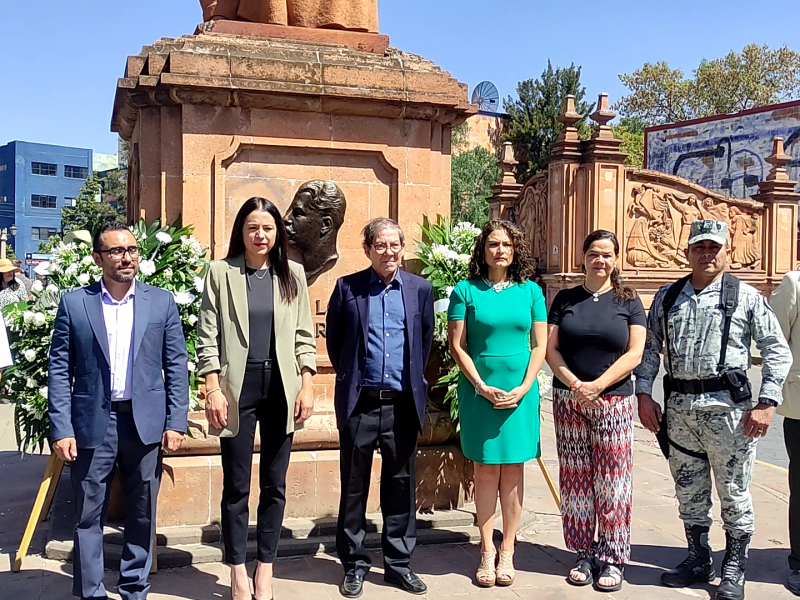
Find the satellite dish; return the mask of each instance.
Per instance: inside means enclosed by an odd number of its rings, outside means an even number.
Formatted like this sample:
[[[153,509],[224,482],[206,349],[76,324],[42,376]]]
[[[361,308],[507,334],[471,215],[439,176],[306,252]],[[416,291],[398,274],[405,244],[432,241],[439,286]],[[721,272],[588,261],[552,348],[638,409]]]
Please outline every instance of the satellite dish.
[[[474,88],[471,100],[471,104],[478,104],[480,111],[497,112],[499,107],[499,94],[495,85],[488,81],[483,81]]]

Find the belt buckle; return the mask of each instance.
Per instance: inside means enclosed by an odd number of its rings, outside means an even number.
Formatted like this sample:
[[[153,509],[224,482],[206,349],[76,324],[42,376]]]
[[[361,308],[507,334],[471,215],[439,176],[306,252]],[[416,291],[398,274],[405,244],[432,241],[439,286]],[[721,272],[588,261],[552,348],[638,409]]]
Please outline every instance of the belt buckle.
[[[392,399],[390,395],[384,396],[384,393],[390,394],[393,392],[390,390],[385,390],[381,389],[383,390],[379,390],[379,399],[383,401]]]

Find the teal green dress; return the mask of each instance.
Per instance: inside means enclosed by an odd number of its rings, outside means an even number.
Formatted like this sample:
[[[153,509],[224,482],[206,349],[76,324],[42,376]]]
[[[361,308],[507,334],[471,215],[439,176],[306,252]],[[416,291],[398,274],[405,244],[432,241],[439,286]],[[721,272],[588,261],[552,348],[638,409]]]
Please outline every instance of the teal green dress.
[[[524,381],[531,354],[531,330],[533,321],[546,321],[547,317],[544,297],[540,287],[531,281],[496,292],[479,279],[460,281],[451,293],[448,315],[450,321],[465,320],[467,351],[485,384],[507,391],[519,386]],[[476,394],[473,386],[462,374],[458,384],[459,419],[462,450],[468,459],[484,464],[512,464],[521,463],[540,456],[540,430],[538,381],[534,384],[529,392],[514,409],[498,410],[485,398]]]

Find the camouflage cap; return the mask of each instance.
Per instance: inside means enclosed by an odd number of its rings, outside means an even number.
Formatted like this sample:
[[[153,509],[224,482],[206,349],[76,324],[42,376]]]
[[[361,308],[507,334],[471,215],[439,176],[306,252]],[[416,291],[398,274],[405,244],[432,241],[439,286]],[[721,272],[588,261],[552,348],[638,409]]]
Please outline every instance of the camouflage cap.
[[[706,240],[710,240],[723,245],[727,243],[728,235],[728,224],[722,221],[710,220],[696,220],[692,222],[688,242],[689,246],[690,245]]]

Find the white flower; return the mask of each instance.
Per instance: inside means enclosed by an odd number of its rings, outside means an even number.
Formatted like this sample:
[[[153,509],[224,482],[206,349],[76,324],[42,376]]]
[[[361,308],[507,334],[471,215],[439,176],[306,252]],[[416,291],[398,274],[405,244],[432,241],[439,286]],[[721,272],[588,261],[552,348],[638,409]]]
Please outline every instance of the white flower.
[[[445,290],[446,295],[448,298],[450,297],[453,290],[454,290],[454,286],[447,286]]]
[[[459,254],[457,258],[458,262],[463,265],[466,266],[468,265],[472,257],[468,254]]]
[[[194,295],[187,291],[181,291],[173,294],[176,304],[181,305],[188,305],[192,303],[195,299]]]
[[[78,276],[78,282],[82,285],[87,285],[90,281],[91,277],[89,273],[83,273]]]
[[[196,291],[200,294],[202,294],[204,290],[204,281],[202,278],[195,276],[193,280],[193,285]]]
[[[41,326],[45,324],[46,323],[46,319],[45,315],[41,312],[36,312],[33,316],[33,322],[36,327]]]
[[[47,399],[48,397],[48,387],[46,386],[41,388],[40,387],[39,393],[43,398]]]
[[[148,236],[147,236],[146,232],[142,232],[141,237],[142,240],[146,240]]]
[[[164,231],[160,231],[155,234],[156,239],[163,244],[168,244],[172,242],[172,236]]]
[[[163,272],[163,276],[168,280],[172,279],[173,274],[173,270],[169,267],[167,267]]]
[[[36,352],[32,349],[27,349],[23,354],[24,358],[29,362],[31,362],[35,360],[36,356]]]
[[[93,255],[86,255],[80,262],[84,265],[91,265],[95,264],[94,260],[92,256]]]
[[[156,266],[154,261],[145,259],[139,263],[139,269],[140,273],[146,277],[152,276],[156,270]]]
[[[34,313],[31,311],[24,311],[23,314],[23,321],[25,324],[29,324],[33,322],[34,318]]]
[[[187,368],[189,372],[191,372],[195,371],[196,367],[194,362],[190,361],[188,361],[187,364]]]
[[[190,326],[194,326],[197,322],[199,318],[193,314],[187,318],[187,320]]]
[[[100,273],[98,273],[94,275],[94,280],[95,282],[99,282],[101,280],[102,276],[102,274]]]
[[[33,379],[29,378],[28,378],[26,383],[26,387],[30,389],[34,389],[36,387],[36,383]]]
[[[199,257],[203,255],[203,250],[202,246],[198,240],[191,236],[181,236],[181,242],[184,247],[188,250],[191,255],[195,257]]]
[[[36,279],[33,283],[31,289],[32,293],[41,293],[44,289],[44,287],[41,281],[41,280]]]
[[[49,266],[50,268],[50,262],[43,262],[36,266],[33,271],[37,275],[44,277],[50,275]]]
[[[60,290],[59,289],[55,284],[51,283],[46,287],[46,291],[51,292],[57,292]]]
[[[67,276],[71,276],[77,273],[79,265],[75,263],[71,263],[66,269],[64,273]]]

